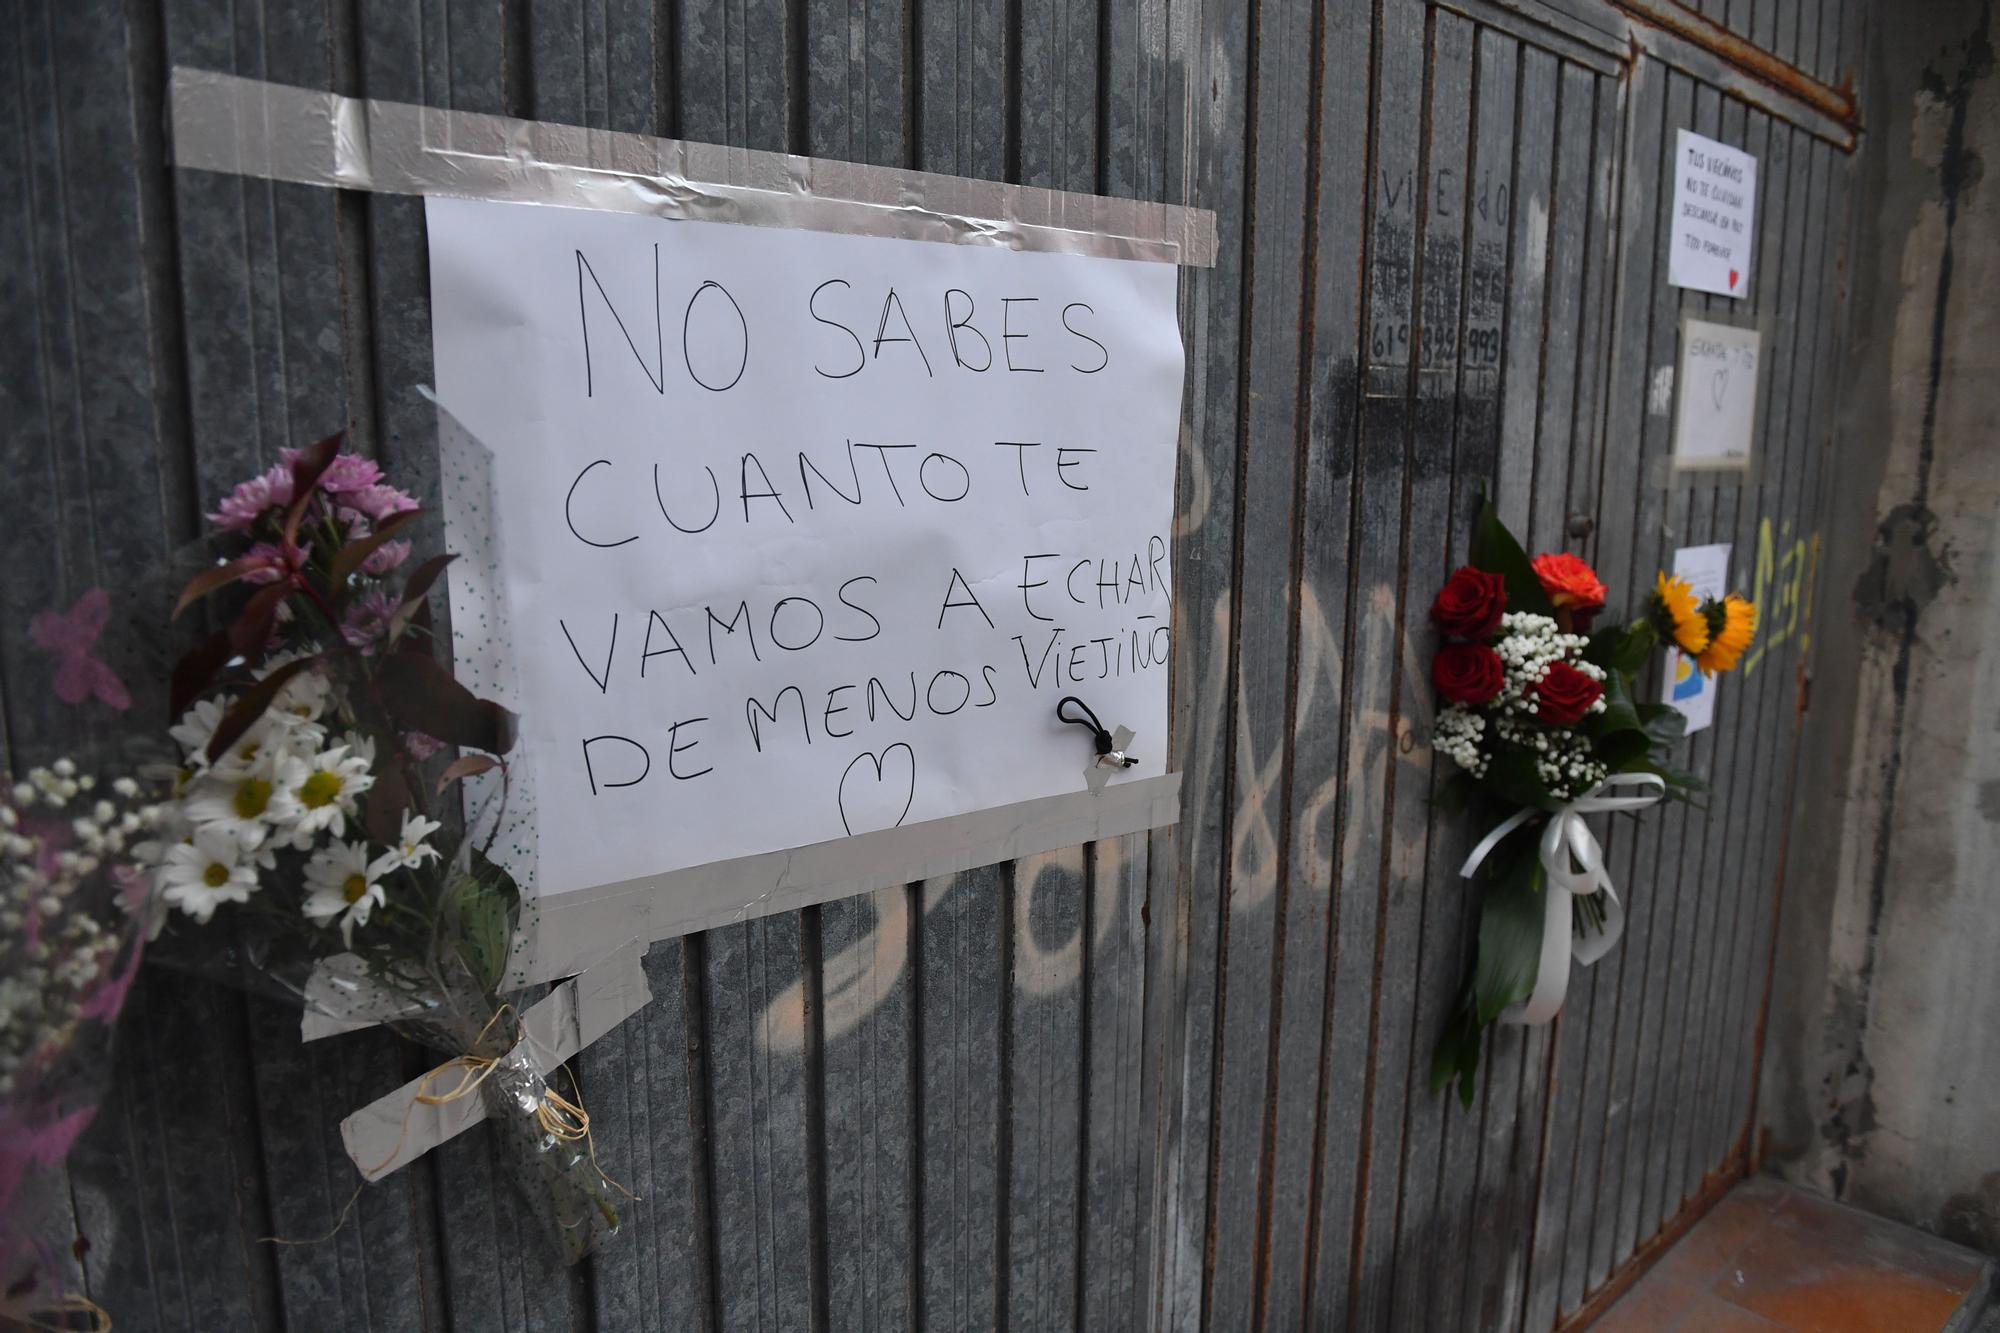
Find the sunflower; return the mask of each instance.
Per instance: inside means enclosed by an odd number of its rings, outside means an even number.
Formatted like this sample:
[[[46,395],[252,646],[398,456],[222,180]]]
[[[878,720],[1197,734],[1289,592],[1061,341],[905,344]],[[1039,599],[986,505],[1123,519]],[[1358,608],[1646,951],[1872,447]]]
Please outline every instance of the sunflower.
[[[1732,593],[1720,603],[1711,602],[1704,608],[1708,624],[1714,628],[1710,644],[1696,657],[1696,664],[1705,675],[1730,671],[1735,667],[1741,654],[1751,643],[1756,630],[1757,612],[1754,604]]]
[[[1660,572],[1657,576],[1652,612],[1656,629],[1689,656],[1697,656],[1708,648],[1711,635],[1709,623],[1703,614],[1691,586],[1686,580]]]

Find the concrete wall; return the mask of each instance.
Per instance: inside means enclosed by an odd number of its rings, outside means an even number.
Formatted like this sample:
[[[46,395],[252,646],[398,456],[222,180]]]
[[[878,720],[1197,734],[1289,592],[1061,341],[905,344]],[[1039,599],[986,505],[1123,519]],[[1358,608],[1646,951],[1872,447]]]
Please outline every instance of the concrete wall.
[[[2000,289],[2000,173],[2000,95],[1993,0],[1937,0],[1918,7],[1886,6],[1875,17],[1857,265],[1846,418],[1823,571],[1822,630],[1794,828],[1762,1105],[1768,1157],[1796,1181],[1992,1252],[2000,1252],[2000,716]]]

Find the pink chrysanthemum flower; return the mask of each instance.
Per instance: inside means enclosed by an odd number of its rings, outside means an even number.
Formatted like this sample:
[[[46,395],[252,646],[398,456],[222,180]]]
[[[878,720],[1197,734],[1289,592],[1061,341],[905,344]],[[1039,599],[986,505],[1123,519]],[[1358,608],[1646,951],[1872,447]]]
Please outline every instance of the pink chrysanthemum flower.
[[[247,530],[267,511],[290,503],[293,497],[293,484],[289,461],[241,483],[222,501],[217,512],[207,515],[209,521],[226,530]]]
[[[337,496],[352,494],[375,486],[381,482],[383,474],[379,466],[372,460],[357,454],[343,453],[335,457],[320,478],[319,487],[329,494]]]
[[[340,496],[337,503],[343,508],[359,514],[375,522],[380,522],[396,514],[414,510],[419,507],[413,497],[392,486],[377,483],[369,485]]]
[[[387,574],[401,565],[411,553],[412,546],[409,541],[386,541],[370,553],[363,563],[365,573],[379,577]]]
[[[364,656],[371,655],[387,632],[398,603],[384,589],[371,590],[356,600],[347,612],[342,625],[342,635],[350,646],[360,651]]]
[[[256,542],[243,558],[260,562],[264,566],[243,575],[245,581],[253,584],[266,585],[277,581],[287,566],[282,547],[270,542]],[[303,563],[310,558],[311,546],[309,542],[300,547],[297,554],[298,562]]]

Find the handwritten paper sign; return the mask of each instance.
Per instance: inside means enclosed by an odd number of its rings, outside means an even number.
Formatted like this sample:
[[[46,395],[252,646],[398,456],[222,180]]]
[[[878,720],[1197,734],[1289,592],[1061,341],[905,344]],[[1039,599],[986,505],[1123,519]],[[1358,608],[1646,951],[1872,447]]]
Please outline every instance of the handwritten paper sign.
[[[1055,720],[1058,699],[1077,694],[1111,727],[1131,727],[1139,762],[1113,783],[1165,773],[1173,491],[1183,369],[1173,265],[438,198],[427,201],[439,399],[491,448],[524,751],[534,768],[540,893],[556,893],[1084,789],[1091,736]]]
[[[1758,330],[1692,319],[1683,322],[1678,403],[1674,434],[1673,464],[1676,469],[1725,469],[1746,467],[1750,464],[1757,399],[1761,336]]]
[[[1713,721],[1717,680],[1700,672],[1691,658],[1670,647],[1662,701],[1675,707],[1687,719],[1686,732],[1690,733],[1709,727]],[[1689,582],[1698,600],[1723,597],[1727,590],[1728,562],[1732,545],[1725,543],[1677,549],[1674,556],[1673,573]]]
[[[1737,149],[1682,129],[1677,132],[1673,217],[1670,244],[1669,280],[1673,285],[1738,298],[1747,290],[1755,237],[1753,224],[1756,189],[1756,159]]]

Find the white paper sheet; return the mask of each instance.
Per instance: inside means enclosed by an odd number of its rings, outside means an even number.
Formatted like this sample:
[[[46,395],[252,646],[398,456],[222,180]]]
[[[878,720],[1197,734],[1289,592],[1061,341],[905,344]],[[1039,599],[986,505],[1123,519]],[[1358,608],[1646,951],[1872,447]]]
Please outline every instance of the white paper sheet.
[[[1686,732],[1690,734],[1712,725],[1718,677],[1703,676],[1690,658],[1670,646],[1662,700],[1679,710],[1687,720]],[[1672,570],[1676,576],[1688,580],[1698,600],[1723,597],[1727,591],[1728,565],[1731,545],[1726,543],[1676,549]]]
[[[538,891],[545,895],[1082,789],[1091,736],[1054,720],[1059,698],[1078,695],[1111,727],[1132,727],[1138,763],[1114,783],[1165,772],[1173,489],[1183,368],[1172,265],[433,198],[428,201],[436,378],[441,401],[493,450],[524,749],[536,772]]]
[[[1688,318],[1682,332],[1678,409],[1675,417],[1673,463],[1676,469],[1746,468],[1751,461],[1762,337],[1757,330]]]
[[[1750,269],[1755,247],[1754,219],[1757,159],[1735,148],[1680,128],[1677,132],[1675,186],[1670,243],[1669,282],[1678,286],[1739,298],[1749,289]]]

